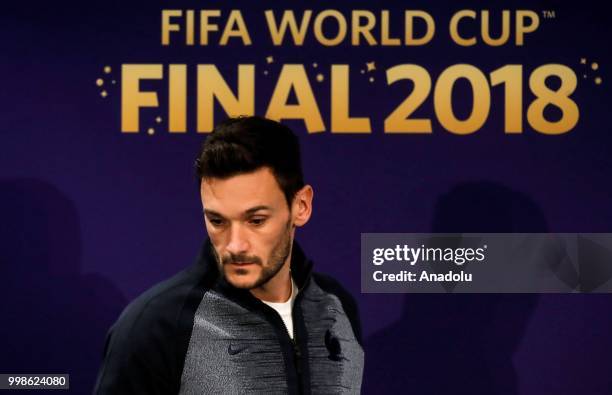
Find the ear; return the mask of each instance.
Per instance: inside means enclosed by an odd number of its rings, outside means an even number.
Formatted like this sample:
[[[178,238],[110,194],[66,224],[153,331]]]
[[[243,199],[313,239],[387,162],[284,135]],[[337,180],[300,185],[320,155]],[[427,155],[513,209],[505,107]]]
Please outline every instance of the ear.
[[[310,185],[306,185],[297,192],[293,199],[291,213],[294,226],[300,227],[307,223],[312,213],[313,189]]]

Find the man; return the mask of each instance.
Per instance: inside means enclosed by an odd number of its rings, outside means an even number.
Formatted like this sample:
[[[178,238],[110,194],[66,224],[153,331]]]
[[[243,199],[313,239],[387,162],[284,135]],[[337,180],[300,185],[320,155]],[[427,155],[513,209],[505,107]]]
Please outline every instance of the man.
[[[127,307],[110,330],[106,341],[103,364],[94,390],[95,394],[130,394],[287,393],[291,394],[356,393],[360,391],[364,360],[357,309],[352,297],[334,280],[311,271],[312,265],[294,239],[296,228],[306,224],[312,212],[313,188],[303,182],[298,140],[289,128],[273,121],[257,117],[239,117],[222,122],[205,141],[196,163],[208,238],[195,264],[144,293]]]

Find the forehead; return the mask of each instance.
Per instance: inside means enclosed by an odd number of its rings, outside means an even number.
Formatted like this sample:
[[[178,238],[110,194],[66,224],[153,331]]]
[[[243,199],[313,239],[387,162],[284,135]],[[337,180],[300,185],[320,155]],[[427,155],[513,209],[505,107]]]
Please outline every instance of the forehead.
[[[200,189],[202,201],[204,208],[215,211],[221,214],[229,216],[235,215],[239,215],[250,208],[263,205],[278,209],[284,202],[284,195],[270,168],[266,166],[249,173],[241,174],[224,179],[214,178],[202,179]]]

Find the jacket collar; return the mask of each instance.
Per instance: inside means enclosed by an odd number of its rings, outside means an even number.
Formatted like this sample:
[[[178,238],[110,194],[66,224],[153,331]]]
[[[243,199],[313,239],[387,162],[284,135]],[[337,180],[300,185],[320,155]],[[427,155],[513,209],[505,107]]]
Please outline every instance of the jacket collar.
[[[213,250],[212,242],[207,238],[202,247],[198,260],[197,265],[203,269],[205,279],[204,283],[219,292],[238,301],[249,304],[260,302],[248,290],[235,288],[226,281],[224,277],[220,275]],[[299,290],[302,291],[309,283],[313,265],[295,239],[292,246],[291,261],[291,274]]]

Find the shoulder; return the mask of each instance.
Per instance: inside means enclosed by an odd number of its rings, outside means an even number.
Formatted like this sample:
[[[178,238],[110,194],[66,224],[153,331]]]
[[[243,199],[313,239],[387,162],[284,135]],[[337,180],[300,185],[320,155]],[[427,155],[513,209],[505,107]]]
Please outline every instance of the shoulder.
[[[162,393],[174,390],[180,381],[180,376],[192,326],[194,313],[205,291],[201,283],[203,279],[198,267],[194,265],[155,285],[133,300],[123,311],[113,326],[109,329],[104,350],[104,360],[98,376],[95,393],[130,393],[147,392],[153,388],[158,388]]]
[[[190,300],[195,296],[201,299],[202,290],[198,286],[202,278],[195,265],[183,270],[171,277],[151,287],[127,305],[112,328],[115,334],[129,337],[135,335],[141,337],[154,334],[154,329],[161,329],[168,331],[175,329],[180,322],[180,315],[189,305]]]
[[[144,292],[130,303],[128,305],[121,314],[116,324],[126,330],[130,327],[137,326],[145,326],[161,321],[173,321],[177,319],[179,314],[185,303],[189,298],[190,294],[198,284],[200,279],[193,267],[189,267],[176,274],[172,277],[161,282],[153,286]]]
[[[332,294],[339,299],[351,323],[356,337],[360,343],[362,342],[361,335],[361,325],[359,315],[358,306],[353,296],[334,278],[328,275],[320,273],[313,273],[313,277],[318,286],[325,292]]]

